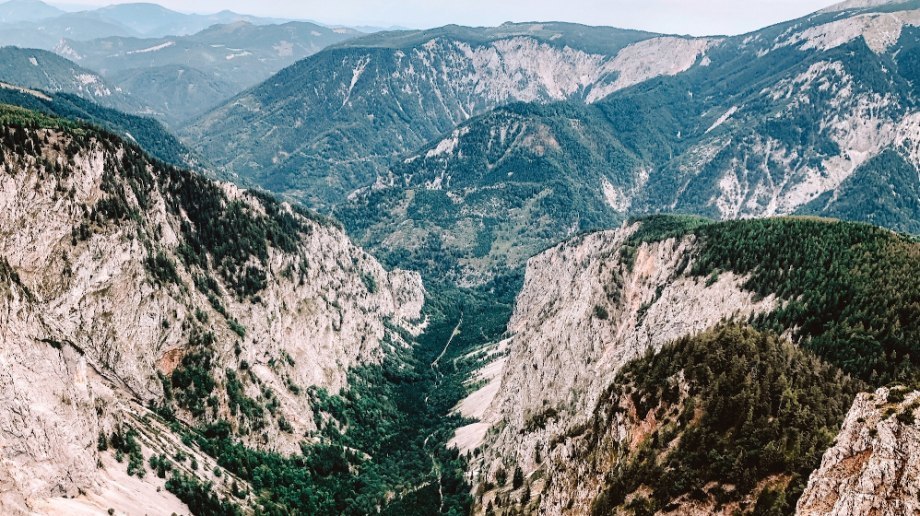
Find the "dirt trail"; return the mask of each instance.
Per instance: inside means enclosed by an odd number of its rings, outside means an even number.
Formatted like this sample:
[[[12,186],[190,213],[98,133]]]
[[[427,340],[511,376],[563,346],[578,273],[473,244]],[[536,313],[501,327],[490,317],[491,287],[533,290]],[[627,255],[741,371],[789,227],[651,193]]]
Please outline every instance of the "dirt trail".
[[[436,373],[438,380],[443,376],[439,369],[439,363],[448,350],[449,347],[454,338],[460,333],[460,327],[463,321],[463,315],[461,312],[460,318],[457,324],[453,330],[450,336],[441,352],[435,359],[431,364],[432,370]]]
[[[434,390],[438,388],[444,375],[440,372],[439,363],[447,352],[451,343],[460,332],[460,328],[463,321],[463,314],[461,313],[458,321],[440,354],[434,360],[430,365],[431,369],[435,374],[435,381]],[[436,433],[432,433],[427,436],[424,441],[423,446],[432,462],[432,471],[437,477],[439,496],[439,514],[443,509],[444,502],[443,495],[442,474],[441,465],[436,456],[433,452],[427,449],[428,442]],[[425,404],[427,405],[431,395],[425,397]]]

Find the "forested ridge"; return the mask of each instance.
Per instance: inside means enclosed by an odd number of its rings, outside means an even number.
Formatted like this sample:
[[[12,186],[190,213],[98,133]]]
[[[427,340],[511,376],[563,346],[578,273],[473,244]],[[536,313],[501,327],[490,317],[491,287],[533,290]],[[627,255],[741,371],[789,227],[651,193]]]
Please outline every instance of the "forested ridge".
[[[916,380],[920,371],[920,245],[914,237],[865,224],[813,218],[788,217],[737,221],[713,222],[698,218],[661,216],[647,219],[631,240],[631,245],[693,234],[698,238],[698,247],[688,274],[715,279],[721,271],[731,271],[749,277],[743,287],[764,296],[776,294],[782,302],[777,310],[754,319],[755,326],[780,333],[789,330],[794,341],[847,372],[873,385],[883,385],[889,382]]]
[[[684,337],[625,366],[600,402],[584,439],[587,454],[574,460],[593,460],[591,456],[611,452],[617,457],[613,468],[606,473],[603,490],[593,502],[591,513],[600,516],[622,509],[634,514],[652,514],[670,507],[679,500],[710,504],[703,506],[759,514],[791,514],[812,470],[820,463],[821,456],[830,445],[853,398],[865,385],[771,332],[730,324],[715,328],[693,337]],[[634,425],[654,413],[654,430],[632,450],[626,442],[613,451],[601,438],[622,419]],[[635,408],[635,420],[628,413],[628,407]]]
[[[199,168],[199,159],[159,122],[153,119],[124,113],[104,107],[72,94],[63,93],[49,94],[44,97],[9,89],[0,88],[0,103],[18,107],[52,116],[93,125],[116,134],[122,138],[134,141],[153,157],[166,163],[179,167]]]

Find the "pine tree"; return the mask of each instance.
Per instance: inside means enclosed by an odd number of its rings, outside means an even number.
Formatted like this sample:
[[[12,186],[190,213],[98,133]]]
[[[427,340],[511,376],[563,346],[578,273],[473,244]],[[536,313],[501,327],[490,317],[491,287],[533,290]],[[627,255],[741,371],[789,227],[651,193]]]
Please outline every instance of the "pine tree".
[[[512,485],[513,489],[519,489],[523,485],[524,481],[522,469],[518,466],[516,466],[513,474]]]

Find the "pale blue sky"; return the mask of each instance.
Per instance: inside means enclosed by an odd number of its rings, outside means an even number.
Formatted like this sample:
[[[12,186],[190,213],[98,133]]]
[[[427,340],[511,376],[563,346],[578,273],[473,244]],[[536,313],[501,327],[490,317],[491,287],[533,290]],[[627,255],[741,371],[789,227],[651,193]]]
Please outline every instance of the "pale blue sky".
[[[452,0],[402,0],[398,1],[354,0],[158,0],[160,4],[179,11],[207,13],[227,9],[248,14],[315,20],[330,24],[429,27],[453,23],[465,25],[496,25],[506,21],[564,21],[650,30],[659,32],[701,35],[745,33],[774,23],[802,16],[837,2],[830,0]],[[73,0],[84,5],[104,5],[114,3],[129,3],[131,0]]]

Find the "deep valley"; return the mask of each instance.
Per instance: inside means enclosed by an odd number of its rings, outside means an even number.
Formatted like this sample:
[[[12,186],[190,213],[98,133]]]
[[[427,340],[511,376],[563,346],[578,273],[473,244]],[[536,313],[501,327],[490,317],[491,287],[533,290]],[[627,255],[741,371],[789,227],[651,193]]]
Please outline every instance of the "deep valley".
[[[236,13],[188,14],[150,3],[76,9],[31,0],[0,2],[0,66],[0,514],[542,515],[675,514],[920,515],[920,0],[852,0],[757,30],[725,36],[686,36],[557,21],[387,30]]]

